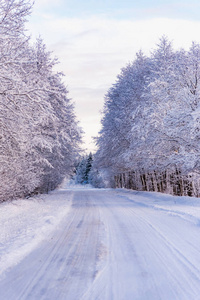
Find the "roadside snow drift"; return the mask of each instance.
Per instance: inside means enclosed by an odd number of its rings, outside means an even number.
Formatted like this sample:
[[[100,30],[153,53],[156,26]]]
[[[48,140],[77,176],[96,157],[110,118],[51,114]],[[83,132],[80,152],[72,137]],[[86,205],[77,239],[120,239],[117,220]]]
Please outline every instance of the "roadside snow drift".
[[[61,221],[67,214],[70,208],[72,195],[68,194],[67,197],[63,197],[63,191],[57,191],[56,193],[52,193],[48,195],[44,195],[24,200],[14,200],[16,201],[1,203],[0,208],[0,275],[9,268],[17,264],[34,249],[39,245],[41,241],[48,239],[49,234],[54,231]]]

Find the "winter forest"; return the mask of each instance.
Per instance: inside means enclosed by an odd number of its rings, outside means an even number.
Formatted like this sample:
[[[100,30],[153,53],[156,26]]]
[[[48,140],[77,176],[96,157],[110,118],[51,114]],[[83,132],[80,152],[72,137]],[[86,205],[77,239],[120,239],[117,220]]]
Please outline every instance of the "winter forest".
[[[136,190],[155,191],[177,195],[200,196],[200,165],[199,161],[200,147],[200,45],[193,42],[189,50],[174,50],[170,41],[163,35],[158,44],[148,57],[141,51],[137,54],[135,60],[122,69],[115,82],[106,94],[102,118],[102,127],[99,136],[95,138],[98,149],[94,155],[90,154],[80,158],[81,130],[76,119],[73,103],[68,96],[68,91],[63,81],[63,74],[54,71],[54,67],[58,62],[47,49],[42,39],[38,38],[34,44],[30,42],[30,38],[25,29],[26,18],[31,14],[32,4],[29,0],[0,0],[0,7],[0,106],[1,110],[0,153],[1,158],[0,173],[1,182],[0,201],[11,199],[17,197],[25,197],[38,193],[45,193],[56,188],[66,176],[71,176],[75,173],[75,182],[79,184],[91,184],[95,187],[123,187]]]
[[[68,92],[62,80],[63,74],[54,72],[53,67],[58,61],[50,56],[52,54],[47,51],[44,42],[39,38],[34,45],[30,43],[30,37],[26,35],[25,24],[27,18],[31,12],[32,4],[29,0],[0,0],[0,7],[0,105],[1,113],[0,120],[1,124],[0,129],[0,155],[1,159],[0,170],[1,185],[0,194],[0,201],[6,200],[16,197],[24,197],[36,193],[42,193],[54,189],[63,180],[64,176],[71,174],[79,151],[80,133],[77,123],[72,102],[68,97]]]
[[[98,146],[98,150],[95,156],[92,170],[93,174],[93,183],[98,186],[105,185],[110,185],[114,187],[124,187],[137,190],[156,191],[179,195],[200,196],[200,165],[199,161],[200,147],[200,45],[193,42],[188,52],[183,49],[175,51],[166,37],[162,37],[154,50],[148,58],[140,51],[137,55],[135,60],[122,69],[116,81],[108,91],[105,98],[101,132],[96,140]]]

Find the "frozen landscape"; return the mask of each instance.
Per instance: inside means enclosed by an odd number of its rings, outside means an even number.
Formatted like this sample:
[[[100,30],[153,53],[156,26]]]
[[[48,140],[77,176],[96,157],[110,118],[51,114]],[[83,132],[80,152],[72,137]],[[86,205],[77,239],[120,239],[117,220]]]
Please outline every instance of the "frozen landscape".
[[[166,6],[149,5],[139,8],[138,3],[131,5],[131,1],[108,1],[81,1],[70,1],[64,1],[0,0],[0,161],[0,300],[200,300],[200,109],[200,42],[188,42],[192,38],[191,31],[198,38],[200,25],[193,23],[195,29],[191,30],[193,13],[186,23],[188,30],[183,30],[182,18],[179,29],[175,23],[171,24],[174,14],[162,21],[157,14],[153,27],[148,26],[153,11],[166,11]],[[34,42],[28,30],[34,31],[42,27],[46,35],[50,37],[49,51],[39,31]],[[61,185],[65,178],[71,178],[77,186]],[[170,28],[178,34],[168,40],[166,28]],[[66,79],[58,64],[57,54],[61,54],[61,65],[67,73]],[[152,44],[158,37],[158,32],[151,29],[156,26],[162,35],[153,49]],[[184,31],[183,44],[178,51],[179,38]],[[27,23],[34,9],[34,1],[36,6],[32,21],[27,28]],[[90,144],[91,130],[98,130]],[[199,4],[193,7],[199,20]],[[181,8],[173,3],[171,12],[175,9],[180,12]],[[87,138],[83,133],[89,129]]]
[[[175,197],[158,193],[138,192],[120,189],[95,189],[82,187],[56,190],[50,194],[27,199],[3,203],[0,206],[0,288],[1,294],[0,299],[7,300],[27,299],[54,300],[75,300],[80,299],[84,300],[103,299],[107,300],[138,299],[160,299],[165,300],[174,299],[200,299],[200,199],[185,197]]]

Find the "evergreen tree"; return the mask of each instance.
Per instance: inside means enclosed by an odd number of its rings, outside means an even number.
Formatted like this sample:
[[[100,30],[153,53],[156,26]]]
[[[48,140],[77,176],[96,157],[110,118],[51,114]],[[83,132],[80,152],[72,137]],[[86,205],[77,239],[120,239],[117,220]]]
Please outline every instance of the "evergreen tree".
[[[75,181],[76,183],[81,184],[88,184],[89,182],[89,177],[92,166],[93,159],[92,154],[91,152],[90,154],[83,157],[79,163],[76,170]]]
[[[92,155],[91,151],[87,158],[86,163],[85,178],[86,183],[89,183],[89,174],[91,170],[92,166],[93,159]]]

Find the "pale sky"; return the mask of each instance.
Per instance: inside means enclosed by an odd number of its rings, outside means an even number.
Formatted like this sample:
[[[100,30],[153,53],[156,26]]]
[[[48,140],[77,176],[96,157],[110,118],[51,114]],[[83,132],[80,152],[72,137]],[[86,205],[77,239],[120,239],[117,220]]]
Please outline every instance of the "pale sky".
[[[27,25],[34,39],[40,35],[47,46],[47,49],[53,51],[54,56],[58,57],[60,62],[58,69],[65,73],[65,82],[68,88],[70,97],[75,103],[75,109],[77,117],[85,133],[83,147],[90,151],[94,151],[95,147],[92,138],[93,136],[97,136],[100,129],[101,112],[103,108],[104,96],[108,89],[116,80],[116,76],[120,73],[120,69],[126,66],[127,63],[135,59],[135,55],[141,48],[147,55],[154,49],[159,40],[162,35],[166,35],[172,41],[175,48],[184,48],[188,49],[192,41],[200,42],[200,0],[182,1],[170,0],[166,1],[154,0],[80,0],[35,0],[35,4]]]

